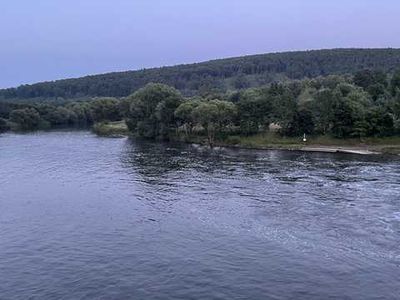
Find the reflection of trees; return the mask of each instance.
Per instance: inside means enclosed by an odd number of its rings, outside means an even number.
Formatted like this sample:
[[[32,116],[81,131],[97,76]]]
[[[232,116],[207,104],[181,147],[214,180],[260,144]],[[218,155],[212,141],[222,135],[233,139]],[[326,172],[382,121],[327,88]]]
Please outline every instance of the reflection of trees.
[[[129,173],[140,175],[139,179],[151,183],[166,184],[187,179],[187,176],[202,176],[206,175],[215,177],[226,178],[230,176],[263,177],[266,173],[284,183],[293,183],[305,178],[311,173],[318,174],[325,170],[335,174],[348,165],[354,165],[354,158],[348,156],[290,151],[258,151],[242,149],[211,149],[205,147],[179,143],[165,143],[136,139],[127,141],[120,160]],[[360,163],[367,158],[357,158]]]
[[[133,172],[141,175],[147,181],[158,180],[162,179],[168,181],[168,179],[174,177],[177,173],[185,171],[193,171],[203,173],[211,173],[221,172],[226,175],[238,168],[252,169],[257,158],[257,152],[232,150],[228,149],[208,149],[210,148],[178,143],[169,143],[155,142],[137,139],[133,140],[127,140],[121,159],[123,166]]]
[[[360,181],[366,180],[360,172],[359,165],[374,163],[374,158],[358,157],[355,162],[353,156],[319,153],[309,153],[293,151],[260,151],[233,149],[211,149],[204,147],[178,143],[167,143],[138,140],[127,140],[120,162],[134,180],[142,181],[152,185],[160,185],[164,188],[173,186],[177,187],[188,182],[200,180],[208,183],[208,178],[213,181],[246,178],[251,178],[264,181],[268,185],[271,180],[287,185],[295,185],[313,182],[313,184],[319,185],[326,179],[333,183]]]
[[[187,160],[182,153],[184,150],[182,146],[169,144],[160,142],[145,141],[139,140],[127,140],[123,154],[121,158],[124,167],[132,169],[142,175],[149,177],[160,177],[170,172],[175,172],[184,169],[187,165]]]

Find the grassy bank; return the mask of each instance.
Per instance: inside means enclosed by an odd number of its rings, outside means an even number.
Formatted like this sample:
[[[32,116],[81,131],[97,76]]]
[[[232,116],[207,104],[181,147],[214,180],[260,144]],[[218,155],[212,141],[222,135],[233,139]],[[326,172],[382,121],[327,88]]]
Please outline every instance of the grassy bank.
[[[400,137],[396,137],[378,138],[372,137],[361,139],[339,139],[327,136],[321,136],[307,137],[307,141],[303,142],[301,137],[283,137],[277,134],[271,133],[264,134],[261,134],[249,136],[238,136],[240,135],[229,136],[223,139],[216,140],[215,146],[220,146],[244,148],[255,149],[282,149],[293,150],[314,151],[319,150],[322,152],[332,152],[351,151],[370,152],[400,155]],[[191,143],[207,144],[206,138],[202,136],[194,136],[190,137],[180,138],[180,140]]]
[[[127,136],[129,135],[129,131],[126,125],[125,121],[120,121],[116,122],[106,122],[98,123],[94,124],[92,129],[94,133],[100,136],[111,137],[118,137]]]
[[[371,152],[378,153],[400,155],[400,137],[390,137],[382,138],[370,137],[361,139],[339,139],[328,136],[311,136],[307,137],[307,141],[303,142],[301,137],[283,137],[275,133],[267,133],[249,136],[232,135],[224,138],[216,139],[215,146],[244,148],[253,149],[274,149],[293,150],[314,151],[319,150],[323,152],[357,151]],[[129,131],[124,121],[118,121],[118,122],[98,123],[93,126],[93,132],[100,136],[115,137],[127,136],[130,135]],[[189,143],[208,145],[206,136],[200,135],[196,135],[188,136],[181,135],[172,137],[173,140]]]

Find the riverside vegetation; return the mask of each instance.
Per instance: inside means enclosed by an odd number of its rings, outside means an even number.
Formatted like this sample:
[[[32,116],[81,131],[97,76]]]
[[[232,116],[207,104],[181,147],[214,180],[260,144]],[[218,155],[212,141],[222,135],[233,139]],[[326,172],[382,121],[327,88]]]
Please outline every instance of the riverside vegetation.
[[[29,130],[67,126],[93,126],[96,133],[103,135],[116,135],[130,133],[141,137],[155,139],[176,139],[189,142],[205,142],[210,145],[236,145],[252,147],[267,147],[272,144],[297,146],[303,135],[311,136],[316,143],[328,145],[364,143],[376,145],[381,144],[391,145],[391,151],[396,152],[396,148],[400,143],[400,70],[391,70],[363,69],[350,74],[320,76],[313,78],[276,80],[264,85],[246,88],[246,84],[224,91],[211,88],[207,91],[203,89],[195,95],[190,95],[173,87],[160,83],[149,83],[126,97],[99,97],[92,99],[80,99],[66,100],[58,98],[36,99],[16,99],[4,97],[0,102],[0,131],[12,130]],[[127,126],[120,122],[114,123],[123,120]]]

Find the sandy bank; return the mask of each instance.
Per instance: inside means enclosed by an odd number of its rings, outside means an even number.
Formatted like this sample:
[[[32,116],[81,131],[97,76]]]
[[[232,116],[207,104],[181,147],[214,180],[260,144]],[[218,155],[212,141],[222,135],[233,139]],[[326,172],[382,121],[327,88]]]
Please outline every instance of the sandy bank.
[[[299,149],[300,151],[313,152],[334,153],[356,154],[361,155],[377,155],[382,154],[382,152],[376,151],[372,151],[367,149],[355,148],[334,147],[303,147]]]

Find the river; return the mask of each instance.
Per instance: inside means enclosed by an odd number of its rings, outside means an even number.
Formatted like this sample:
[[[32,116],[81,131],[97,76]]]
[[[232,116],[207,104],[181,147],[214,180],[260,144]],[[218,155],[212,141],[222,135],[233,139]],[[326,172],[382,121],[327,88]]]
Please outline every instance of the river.
[[[370,157],[334,154],[222,149],[209,150],[195,146],[120,139],[101,138],[84,131],[0,134],[0,299],[363,299],[400,299],[400,160],[392,157]]]

